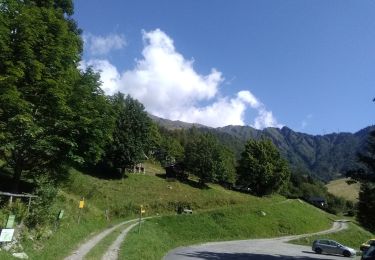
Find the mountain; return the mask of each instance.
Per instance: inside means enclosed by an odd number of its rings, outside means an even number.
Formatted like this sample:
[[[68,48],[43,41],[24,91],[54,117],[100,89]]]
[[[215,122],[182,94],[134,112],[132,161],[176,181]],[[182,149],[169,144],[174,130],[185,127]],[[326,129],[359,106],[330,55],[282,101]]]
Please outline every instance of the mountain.
[[[355,133],[334,133],[323,135],[311,135],[294,131],[288,127],[278,128],[266,128],[262,130],[258,130],[248,126],[228,126],[216,128],[212,128],[201,125],[185,123],[178,121],[173,121],[165,119],[154,120],[160,125],[169,129],[185,129],[194,126],[205,132],[209,132],[215,135],[222,143],[226,145],[234,151],[238,157],[243,149],[246,141],[251,138],[257,139],[264,138],[269,138],[277,146],[281,153],[289,162],[292,168],[312,174],[322,180],[327,181],[341,177],[348,170],[356,167],[356,154],[360,151],[364,149],[369,132],[375,130],[375,126],[371,126],[363,129]]]
[[[281,129],[275,128],[268,128],[261,130],[257,130],[251,127],[245,126],[225,126],[216,130],[222,131],[229,134],[244,142],[250,138],[269,138],[279,149],[281,153],[289,162],[293,168],[310,172],[321,179],[326,181],[340,177],[348,170],[356,167],[356,154],[364,148],[367,138],[369,132],[375,129],[375,127],[368,127],[356,133],[335,133],[324,135],[312,135],[296,132],[287,127]]]

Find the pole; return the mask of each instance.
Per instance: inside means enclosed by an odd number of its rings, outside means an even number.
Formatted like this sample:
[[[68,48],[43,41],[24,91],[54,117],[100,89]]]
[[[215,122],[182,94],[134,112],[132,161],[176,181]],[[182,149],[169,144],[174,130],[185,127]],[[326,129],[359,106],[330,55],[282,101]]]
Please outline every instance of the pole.
[[[140,234],[141,225],[142,213],[142,205],[140,206],[139,219],[138,230],[138,234]]]

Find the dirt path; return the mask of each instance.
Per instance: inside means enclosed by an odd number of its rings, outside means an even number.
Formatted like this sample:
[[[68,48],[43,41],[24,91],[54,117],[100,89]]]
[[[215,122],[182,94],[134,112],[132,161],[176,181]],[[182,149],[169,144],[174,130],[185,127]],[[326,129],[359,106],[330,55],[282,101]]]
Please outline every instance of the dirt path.
[[[168,252],[164,259],[165,260],[186,260],[205,259],[254,260],[269,260],[310,259],[331,259],[329,260],[344,259],[340,256],[318,255],[311,251],[311,246],[304,246],[289,244],[285,242],[292,240],[313,235],[321,235],[340,231],[346,229],[348,226],[346,221],[335,221],[331,229],[319,232],[308,234],[289,236],[267,239],[258,239],[218,242],[208,243],[186,247],[181,247]]]
[[[83,259],[92,248],[98,244],[101,240],[112,232],[116,229],[125,224],[137,221],[139,219],[133,219],[131,220],[125,221],[118,224],[110,228],[108,228],[98,234],[83,244],[78,247],[72,254],[64,259],[65,260],[79,260]],[[136,223],[132,225],[133,227]]]
[[[122,231],[121,233],[108,249],[106,253],[103,255],[102,260],[117,260],[118,258],[118,253],[123,242],[127,234],[134,226],[138,225],[138,222],[131,225]]]

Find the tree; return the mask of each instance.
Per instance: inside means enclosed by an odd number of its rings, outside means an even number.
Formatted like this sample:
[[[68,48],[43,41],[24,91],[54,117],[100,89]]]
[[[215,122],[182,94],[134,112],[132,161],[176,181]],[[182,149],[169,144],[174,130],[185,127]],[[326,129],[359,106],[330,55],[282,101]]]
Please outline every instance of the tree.
[[[237,173],[238,175],[238,185],[249,187],[254,194],[260,196],[266,195],[280,190],[289,180],[290,172],[286,161],[282,159],[279,152],[270,140],[262,140],[258,141],[251,139],[245,144],[245,149],[242,153],[238,165]]]
[[[74,149],[77,145],[73,135],[76,124],[74,120],[74,112],[69,105],[69,101],[75,81],[79,76],[78,65],[82,49],[82,42],[80,36],[80,32],[71,16],[73,12],[73,4],[71,0],[38,0],[32,1],[2,0],[0,4],[0,133],[0,156],[11,170],[14,177],[13,190],[17,191],[22,173],[28,173],[34,176],[47,173],[57,179],[64,163],[74,159]]]
[[[358,161],[361,165],[361,167],[357,169],[349,171],[346,175],[356,181],[359,181],[361,184],[359,195],[358,207],[357,218],[361,225],[374,232],[375,230],[375,218],[374,220],[375,212],[375,131],[371,131],[369,135],[366,149],[364,152],[357,155]]]
[[[88,166],[94,165],[101,160],[105,152],[105,149],[112,140],[112,135],[114,127],[115,118],[113,109],[108,98],[100,87],[100,78],[99,74],[92,72],[94,71],[90,68],[86,71],[81,72],[74,86],[73,92],[69,101],[69,105],[74,113],[74,117],[73,120],[77,123],[72,133],[72,135],[76,141],[76,145],[74,148],[75,161]]]
[[[112,167],[121,169],[121,173],[123,174],[126,168],[130,167],[144,160],[150,146],[150,133],[151,121],[144,109],[144,106],[139,102],[127,94],[126,99],[123,94],[117,93],[112,98],[112,102],[115,113],[115,127],[113,133],[112,140],[113,140],[107,148],[104,160]]]
[[[234,179],[233,175],[235,171],[233,162],[234,156],[229,150],[220,145],[215,137],[211,134],[207,133],[203,134],[199,133],[196,129],[192,129],[189,135],[189,140],[185,147],[185,158],[184,162],[188,171],[198,177],[201,184],[204,184],[208,182],[227,182],[231,183]]]

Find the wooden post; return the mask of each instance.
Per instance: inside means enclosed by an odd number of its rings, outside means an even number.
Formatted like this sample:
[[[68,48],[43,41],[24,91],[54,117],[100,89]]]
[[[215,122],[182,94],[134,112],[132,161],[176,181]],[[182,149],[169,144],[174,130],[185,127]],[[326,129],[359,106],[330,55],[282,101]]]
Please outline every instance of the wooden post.
[[[31,212],[30,211],[31,203],[31,197],[29,197],[28,205],[28,209],[27,213]]]

